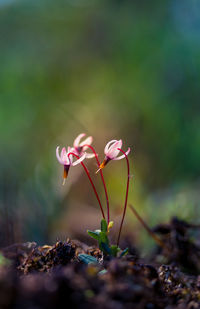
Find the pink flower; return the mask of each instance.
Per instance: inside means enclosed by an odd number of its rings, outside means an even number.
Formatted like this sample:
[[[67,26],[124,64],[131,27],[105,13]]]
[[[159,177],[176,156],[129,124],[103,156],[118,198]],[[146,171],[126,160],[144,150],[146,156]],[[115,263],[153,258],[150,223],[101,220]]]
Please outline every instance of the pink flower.
[[[59,153],[59,146],[57,146],[56,151],[56,156],[60,164],[62,164],[64,167],[64,172],[63,177],[64,179],[63,184],[65,183],[65,179],[66,179],[68,175],[69,169],[71,165],[74,166],[80,163],[85,159],[86,155],[84,152],[81,157],[73,163],[73,156],[68,156],[69,153],[71,153],[75,152],[75,149],[70,147],[68,147],[67,152],[65,147],[63,147],[60,154]]]
[[[82,133],[78,135],[74,141],[73,146],[76,154],[80,156],[82,156],[84,152],[85,154],[85,158],[91,158],[95,157],[95,154],[91,153],[85,153],[85,150],[89,149],[87,145],[91,145],[93,140],[92,136],[90,136],[84,140],[85,141],[80,142],[82,138],[87,134],[83,133]]]
[[[122,148],[122,140],[111,140],[111,141],[107,143],[104,150],[105,156],[104,160],[99,167],[99,170],[97,172],[101,169],[104,168],[107,163],[112,160],[120,160],[124,158],[125,158],[125,154],[128,155],[130,151],[130,147],[126,152],[126,153],[120,156],[117,155],[120,153],[120,149]]]

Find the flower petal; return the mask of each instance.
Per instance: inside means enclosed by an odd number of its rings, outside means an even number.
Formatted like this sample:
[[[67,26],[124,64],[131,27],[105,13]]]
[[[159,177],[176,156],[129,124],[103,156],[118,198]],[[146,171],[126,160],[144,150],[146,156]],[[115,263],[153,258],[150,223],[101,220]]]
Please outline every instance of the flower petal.
[[[56,156],[59,162],[59,163],[64,165],[64,163],[60,156],[59,151],[59,146],[57,146],[56,151]]]
[[[70,153],[71,152],[77,155],[78,156],[80,156],[79,152],[74,148],[69,148],[71,149],[67,152]],[[73,157],[73,156],[72,155],[72,157]],[[74,157],[75,157],[75,156],[74,155]]]
[[[73,163],[72,164],[73,166],[77,165],[83,161],[85,159],[86,155],[85,152],[80,158]]]
[[[81,138],[85,136],[87,134],[84,133],[82,133],[78,135],[75,139],[73,144],[74,148],[78,148],[80,143]]]
[[[68,146],[68,150],[66,156],[68,161],[68,165],[72,165],[74,157],[72,154],[70,156],[67,154],[72,153],[73,153],[77,154],[75,149],[72,147]]]
[[[114,160],[120,160],[126,157],[125,156],[124,154],[120,156],[113,159]],[[130,148],[128,148],[127,152],[126,150],[126,154],[127,156],[130,152]]]
[[[95,156],[95,154],[91,153],[86,153],[86,158],[91,159],[89,158],[94,158]]]
[[[66,148],[64,146],[61,151],[61,158],[64,158],[62,157],[66,155]]]
[[[79,144],[79,147],[82,147],[87,144],[90,145],[91,145],[93,141],[93,137],[91,136],[89,136],[89,137],[84,140],[84,141]],[[83,148],[86,149],[86,147]]]
[[[63,162],[63,164],[68,165],[70,165],[70,161],[67,154],[68,154],[68,151],[67,152],[65,147],[63,147],[61,151],[61,159]],[[70,147],[68,147],[68,150],[69,150]]]
[[[106,155],[107,155],[108,158],[113,159],[119,154],[120,150],[117,149],[122,147],[122,140],[118,140],[120,141],[116,141],[109,149]]]
[[[109,149],[110,144],[114,143],[118,140],[111,140],[111,141],[107,143],[104,149],[104,152],[106,155]]]

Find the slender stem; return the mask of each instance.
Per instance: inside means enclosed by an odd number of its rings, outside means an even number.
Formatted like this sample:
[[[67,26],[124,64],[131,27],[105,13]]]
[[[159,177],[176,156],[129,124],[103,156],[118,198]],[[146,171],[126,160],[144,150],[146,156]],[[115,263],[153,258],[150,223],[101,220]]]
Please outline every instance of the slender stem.
[[[101,178],[103,183],[105,193],[107,205],[107,219],[109,225],[110,217],[109,206],[109,202],[107,190],[106,185],[103,174],[102,169],[100,169]],[[82,147],[86,147],[86,146],[90,148],[94,154],[99,168],[100,165],[100,163],[98,157],[98,156],[94,148],[90,145],[87,144]]]
[[[127,206],[128,197],[129,189],[130,173],[130,167],[128,158],[126,154],[122,149],[118,148],[118,150],[119,150],[125,155],[127,166],[127,184],[126,193],[124,207],[122,218],[120,226],[119,231],[117,242],[117,247],[119,244],[119,242],[121,233],[124,220],[126,212]]]
[[[148,233],[155,241],[160,247],[165,248],[166,248],[165,244],[163,242],[151,229],[147,224],[140,216],[132,205],[129,205],[130,208],[136,217],[146,230]]]
[[[97,192],[94,184],[92,180],[89,172],[87,168],[83,162],[80,162],[84,169],[89,179],[92,186],[97,199],[102,213],[103,218],[105,219],[105,216],[102,205],[101,206],[101,202],[99,196]],[[75,156],[78,160],[80,157],[72,152],[71,152],[69,153],[68,154],[68,158],[71,155]]]

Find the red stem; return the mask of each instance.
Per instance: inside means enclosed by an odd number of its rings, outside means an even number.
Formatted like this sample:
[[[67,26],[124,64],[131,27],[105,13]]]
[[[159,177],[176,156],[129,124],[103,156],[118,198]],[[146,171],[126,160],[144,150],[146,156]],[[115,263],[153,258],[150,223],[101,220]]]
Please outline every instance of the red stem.
[[[92,180],[89,172],[87,168],[83,162],[80,162],[84,169],[89,179],[92,186],[97,199],[102,213],[103,218],[105,219],[104,211],[103,210],[100,199],[99,198],[99,197],[94,184]],[[72,152],[71,151],[68,155],[68,157],[71,155],[75,156],[78,160],[80,157]]]
[[[127,164],[127,175],[128,173],[127,182],[126,194],[125,198],[124,209],[121,222],[117,241],[117,245],[118,247],[119,243],[121,233],[124,220],[126,212],[127,206],[128,197],[129,189],[130,172],[130,169],[129,162],[128,158],[126,154],[122,149],[118,148],[118,150],[120,150],[125,156]]]
[[[140,222],[149,234],[160,247],[165,248],[166,248],[166,246],[162,240],[157,236],[147,224],[140,216],[137,212],[135,208],[131,205],[129,205],[130,208],[136,217]]]
[[[103,183],[105,193],[107,205],[107,217],[108,225],[110,220],[109,207],[109,202],[107,190],[103,174],[102,169],[100,169],[101,178]],[[98,167],[100,166],[100,162],[99,161],[98,156],[94,148],[91,146],[87,144],[82,147],[89,147],[91,149],[95,156],[98,166]]]

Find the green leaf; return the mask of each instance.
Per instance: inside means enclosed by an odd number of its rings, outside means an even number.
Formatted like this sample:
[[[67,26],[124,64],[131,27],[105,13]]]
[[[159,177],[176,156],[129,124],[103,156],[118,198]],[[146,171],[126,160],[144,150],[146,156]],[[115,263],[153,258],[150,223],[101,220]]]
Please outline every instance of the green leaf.
[[[97,274],[99,275],[103,275],[107,273],[107,271],[108,270],[104,269],[102,270]]]
[[[84,263],[89,265],[90,264],[98,264],[98,260],[94,257],[86,254],[79,254],[78,257],[83,263],[84,261]]]
[[[101,242],[107,244],[109,247],[109,241],[107,235],[107,233],[105,232],[100,232],[99,235],[99,242]]]
[[[120,257],[122,257],[126,255],[127,254],[129,249],[127,248],[125,249],[124,249],[120,255]]]
[[[101,231],[103,232],[107,232],[107,223],[105,219],[102,219],[101,222]]]
[[[10,260],[6,258],[0,253],[0,266],[7,266],[11,264],[11,261]]]
[[[112,256],[116,257],[118,252],[120,251],[119,247],[116,245],[111,245],[111,248],[110,246]]]
[[[98,241],[99,241],[99,233],[95,231],[87,230],[87,232],[89,235],[90,236]]]
[[[101,251],[102,251],[106,254],[111,255],[111,249],[110,248],[106,243],[102,242],[100,244],[99,242],[99,247]]]

